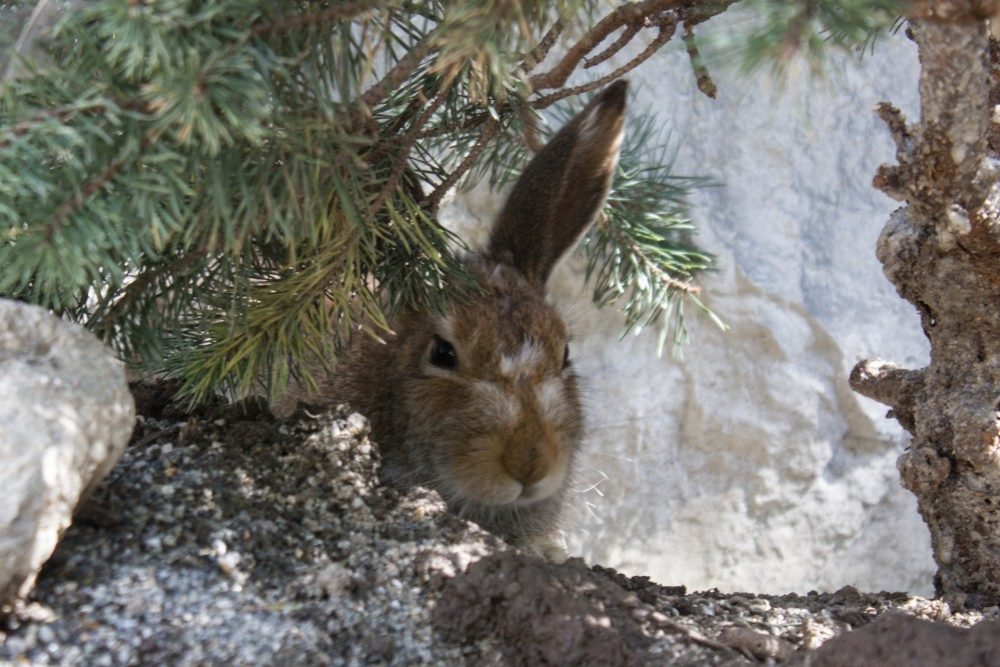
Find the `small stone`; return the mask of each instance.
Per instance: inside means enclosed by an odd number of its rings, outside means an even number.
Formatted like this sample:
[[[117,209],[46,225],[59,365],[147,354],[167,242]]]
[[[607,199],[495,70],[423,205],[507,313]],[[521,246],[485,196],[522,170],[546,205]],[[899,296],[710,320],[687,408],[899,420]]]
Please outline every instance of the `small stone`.
[[[779,659],[784,660],[794,652],[794,648],[788,641],[749,628],[739,627],[728,627],[723,630],[719,637],[720,641],[742,652],[749,653],[759,660]]]
[[[649,620],[654,623],[658,625],[666,625],[670,622],[668,617],[664,614],[658,611],[653,611],[649,616]]]
[[[45,644],[49,644],[55,640],[55,633],[49,625],[42,625],[38,627],[38,640]]]
[[[233,577],[238,571],[238,566],[242,559],[239,553],[235,552],[227,552],[219,556],[217,560],[220,569],[228,576]]]
[[[584,621],[587,625],[604,629],[611,629],[611,619],[607,616],[603,616],[597,617],[589,614],[584,617]]]
[[[703,602],[697,603],[693,606],[694,612],[697,615],[708,617],[714,617],[716,614],[716,609],[709,603],[702,601]]]

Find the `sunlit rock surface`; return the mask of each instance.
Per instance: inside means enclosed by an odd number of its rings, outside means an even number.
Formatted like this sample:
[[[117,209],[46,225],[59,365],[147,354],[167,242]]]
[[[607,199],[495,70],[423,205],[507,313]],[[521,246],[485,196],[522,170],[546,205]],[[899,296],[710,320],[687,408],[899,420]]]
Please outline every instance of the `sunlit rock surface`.
[[[579,476],[577,506],[567,529],[572,551],[600,563],[691,587],[730,590],[835,590],[842,585],[930,593],[933,568],[928,536],[911,495],[899,486],[895,462],[907,443],[903,432],[881,406],[850,391],[847,374],[858,359],[882,356],[908,367],[920,367],[928,351],[915,312],[893,292],[874,255],[876,239],[895,203],[869,186],[879,164],[893,161],[894,147],[872,108],[887,99],[916,118],[918,65],[913,45],[900,34],[878,42],[874,54],[833,56],[823,80],[793,69],[782,87],[765,72],[745,79],[734,67],[712,66],[720,97],[713,101],[697,91],[685,52],[674,47],[629,75],[636,93],[632,111],[654,110],[678,147],[676,173],[714,177],[721,186],[699,190],[693,198],[699,245],[717,255],[719,270],[701,278],[707,304],[732,328],[723,334],[689,308],[690,343],[679,358],[657,358],[655,331],[619,341],[623,320],[614,310],[594,311],[582,281],[582,261],[566,262],[552,282],[552,297],[567,312],[577,334],[572,355],[588,389],[590,437]],[[458,197],[442,216],[474,244],[503,199],[476,190]]]

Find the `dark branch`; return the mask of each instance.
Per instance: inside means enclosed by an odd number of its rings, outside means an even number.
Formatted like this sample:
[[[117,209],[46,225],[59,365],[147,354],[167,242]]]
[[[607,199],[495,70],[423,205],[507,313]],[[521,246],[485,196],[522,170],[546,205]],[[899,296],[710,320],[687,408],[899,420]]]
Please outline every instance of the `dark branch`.
[[[341,2],[337,6],[321,11],[295,14],[264,22],[260,22],[254,25],[251,32],[255,36],[261,36],[276,32],[288,31],[325,23],[351,20],[364,13],[376,9],[379,3],[374,0],[363,0],[351,2]]]
[[[627,63],[607,75],[589,83],[567,89],[539,98],[532,102],[532,107],[536,109],[543,109],[562,99],[591,91],[602,87],[618,79],[651,57],[665,44],[671,39],[676,29],[676,18],[668,23],[661,26],[658,34],[642,52]]]
[[[646,17],[674,8],[684,3],[677,0],[646,0],[642,2],[623,5],[601,20],[572,47],[568,51],[559,63],[548,72],[531,77],[530,84],[534,90],[541,90],[562,87],[569,77],[576,69],[585,56],[593,50],[611,34],[624,26],[643,22]]]
[[[397,63],[384,77],[361,96],[361,101],[369,108],[373,107],[385,99],[391,91],[406,80],[432,50],[431,40],[425,37],[414,45],[406,56]]]
[[[530,71],[544,60],[562,32],[564,26],[561,21],[556,21],[546,34],[543,37],[539,44],[522,59],[521,66],[525,71]]]
[[[422,208],[434,211],[443,197],[475,163],[486,147],[499,130],[499,124],[494,118],[489,118],[472,148],[463,160],[448,177],[437,186],[420,204]]]
[[[698,88],[702,93],[711,98],[715,99],[717,95],[717,88],[709,73],[707,68],[700,54],[693,31],[694,24],[686,20],[685,25],[683,38],[692,68],[696,78]]]
[[[612,57],[628,44],[639,32],[643,28],[643,24],[639,22],[635,22],[628,25],[616,41],[603,51],[591,58],[585,59],[583,67],[586,69],[591,68],[604,62]]]
[[[438,92],[421,115],[413,124],[409,131],[400,141],[401,145],[390,176],[379,192],[371,209],[371,214],[376,215],[380,213],[401,182],[406,171],[410,154],[420,132],[445,101],[448,91],[448,86]]]

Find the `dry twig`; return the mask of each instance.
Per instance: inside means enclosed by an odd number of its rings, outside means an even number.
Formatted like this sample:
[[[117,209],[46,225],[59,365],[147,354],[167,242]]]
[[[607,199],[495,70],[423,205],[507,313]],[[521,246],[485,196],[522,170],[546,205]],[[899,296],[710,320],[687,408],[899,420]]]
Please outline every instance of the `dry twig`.
[[[422,208],[430,210],[435,209],[443,197],[475,163],[490,141],[496,134],[499,129],[499,123],[491,117],[485,125],[473,147],[463,160],[448,177],[437,186],[421,203]]]

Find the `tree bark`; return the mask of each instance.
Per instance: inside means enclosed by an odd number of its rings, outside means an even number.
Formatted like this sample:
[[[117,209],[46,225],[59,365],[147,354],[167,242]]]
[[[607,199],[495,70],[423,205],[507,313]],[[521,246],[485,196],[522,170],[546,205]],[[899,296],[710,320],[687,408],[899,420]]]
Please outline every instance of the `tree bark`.
[[[881,167],[874,185],[906,204],[892,214],[878,241],[877,256],[901,296],[916,306],[931,346],[930,365],[920,370],[902,370],[884,362],[862,361],[851,374],[853,389],[893,408],[890,412],[912,436],[911,445],[897,462],[903,485],[917,496],[919,509],[930,530],[936,563],[935,590],[954,603],[983,606],[1000,604],[1000,186],[1000,171],[989,139],[994,132],[991,90],[995,85],[986,15],[995,13],[997,3],[956,0],[919,3],[907,31],[919,48],[921,120],[912,127],[893,106],[883,103],[878,109],[896,140],[898,165]]]

